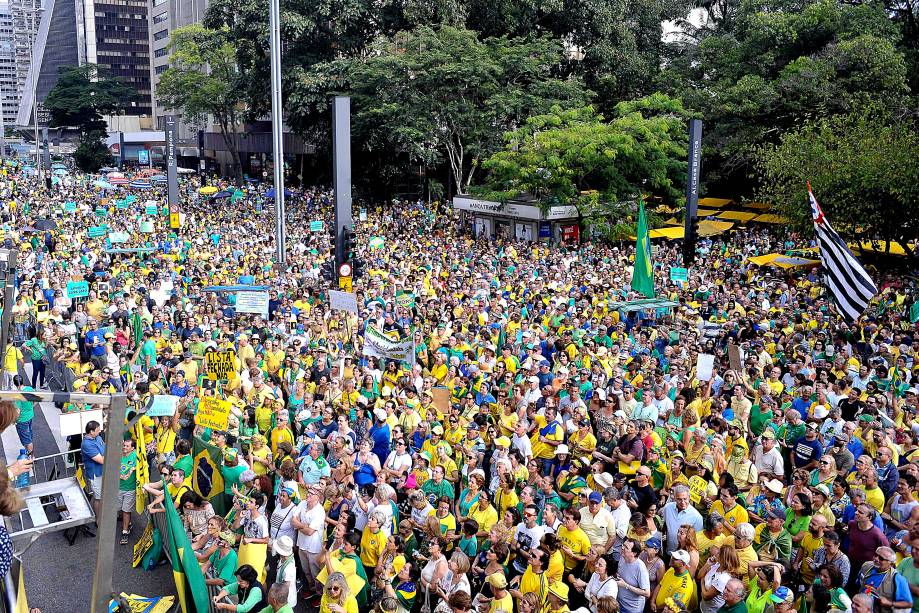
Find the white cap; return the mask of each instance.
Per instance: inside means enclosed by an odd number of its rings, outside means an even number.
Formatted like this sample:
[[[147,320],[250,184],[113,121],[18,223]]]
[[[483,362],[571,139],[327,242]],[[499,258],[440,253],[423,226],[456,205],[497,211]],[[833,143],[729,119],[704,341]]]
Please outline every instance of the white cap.
[[[827,417],[829,413],[828,408],[824,405],[816,405],[814,408],[814,417],[818,419],[823,419]]]
[[[568,446],[564,444],[559,444],[555,449],[555,455],[569,454],[570,452],[569,448]]]
[[[378,421],[384,421],[387,419],[388,415],[385,409],[381,408],[374,409],[374,415]]]
[[[690,556],[688,552],[684,550],[680,549],[675,551],[671,554],[672,558],[682,561],[685,564],[690,564]]]

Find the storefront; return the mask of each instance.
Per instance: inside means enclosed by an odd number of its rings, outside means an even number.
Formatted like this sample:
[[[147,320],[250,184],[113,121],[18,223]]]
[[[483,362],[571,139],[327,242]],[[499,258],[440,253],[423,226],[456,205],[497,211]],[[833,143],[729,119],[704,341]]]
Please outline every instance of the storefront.
[[[575,206],[554,206],[544,210],[533,201],[510,201],[503,203],[477,199],[465,196],[456,196],[453,201],[453,208],[463,213],[465,225],[478,237],[498,238],[522,241],[580,242],[580,228],[578,211]]]

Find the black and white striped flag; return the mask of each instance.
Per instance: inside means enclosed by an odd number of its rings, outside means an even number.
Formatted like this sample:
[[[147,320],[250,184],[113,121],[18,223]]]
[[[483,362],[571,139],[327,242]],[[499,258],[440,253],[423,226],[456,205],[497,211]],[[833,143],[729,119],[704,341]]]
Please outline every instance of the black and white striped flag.
[[[807,186],[816,235],[819,242],[821,262],[826,272],[826,282],[833,295],[839,311],[850,321],[857,320],[867,307],[873,297],[878,293],[878,289],[868,274],[824,216],[808,182]]]

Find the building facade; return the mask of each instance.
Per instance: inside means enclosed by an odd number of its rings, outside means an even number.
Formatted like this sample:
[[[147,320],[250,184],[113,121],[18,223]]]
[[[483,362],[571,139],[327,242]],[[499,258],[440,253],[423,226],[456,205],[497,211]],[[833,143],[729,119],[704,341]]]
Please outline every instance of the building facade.
[[[137,116],[150,116],[152,112],[152,93],[150,81],[149,25],[147,0],[45,0],[34,44],[35,68],[28,71],[16,121],[21,126],[32,125],[33,103],[35,97],[41,103],[56,83],[60,68],[81,65],[88,63],[99,65],[105,74],[118,78],[134,91],[124,100],[119,111],[122,115]]]
[[[14,125],[19,103],[19,89],[18,85],[13,20],[9,5],[5,3],[0,3],[0,120],[4,130]]]
[[[32,53],[37,37],[43,10],[43,0],[9,0],[9,9],[13,24],[13,39],[15,54],[15,60],[17,87],[17,106],[25,90],[32,59]]]
[[[170,66],[170,51],[169,46],[171,33],[177,29],[203,21],[209,0],[150,0],[150,33],[152,101],[157,129],[164,129],[165,115],[173,113],[156,102],[156,90],[160,77]],[[179,123],[179,139],[184,140],[196,138],[197,127]]]

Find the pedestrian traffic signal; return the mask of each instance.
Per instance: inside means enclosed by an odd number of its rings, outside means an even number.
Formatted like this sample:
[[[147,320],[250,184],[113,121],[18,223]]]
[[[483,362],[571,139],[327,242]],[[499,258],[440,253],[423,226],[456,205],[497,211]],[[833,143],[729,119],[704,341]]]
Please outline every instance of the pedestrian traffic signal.
[[[355,257],[352,262],[352,278],[359,278],[363,274],[365,266],[364,261],[360,258]]]
[[[356,243],[354,230],[346,226],[342,228],[342,247],[341,251],[342,257],[342,263],[347,262],[352,262],[355,257],[355,249]]]
[[[334,260],[330,260],[322,264],[321,269],[321,278],[330,283],[334,283]]]

